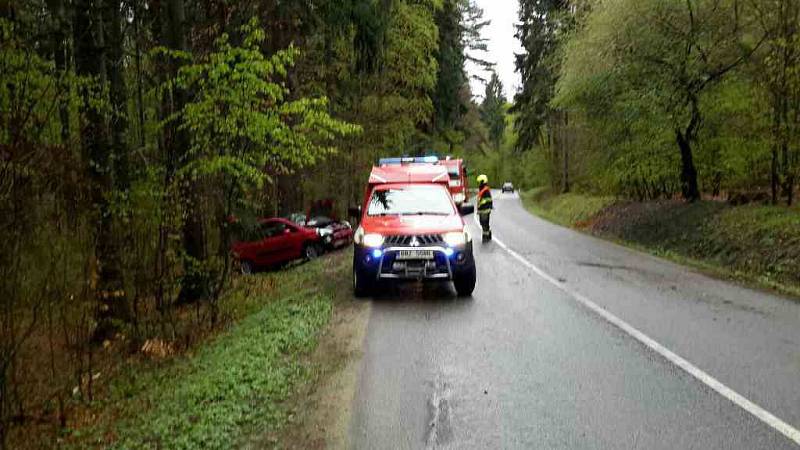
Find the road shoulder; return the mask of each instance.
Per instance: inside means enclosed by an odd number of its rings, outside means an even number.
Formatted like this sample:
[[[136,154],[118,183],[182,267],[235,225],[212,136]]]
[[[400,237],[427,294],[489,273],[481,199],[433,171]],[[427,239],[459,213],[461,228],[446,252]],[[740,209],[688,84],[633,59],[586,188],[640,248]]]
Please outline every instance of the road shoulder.
[[[371,303],[354,300],[349,284],[349,272],[334,274],[340,287],[336,294],[330,322],[320,335],[317,348],[308,358],[307,365],[312,371],[311,381],[301,388],[289,401],[293,414],[290,424],[277,436],[261,436],[245,445],[246,448],[257,448],[274,447],[296,449],[349,449],[349,428],[363,351],[363,345],[371,310]]]
[[[751,205],[733,207],[720,202],[707,201],[690,204],[674,201],[633,202],[579,194],[552,195],[539,189],[520,194],[522,204],[528,212],[548,221],[601,239],[691,268],[706,275],[750,288],[765,290],[795,300],[800,300],[800,281],[797,277],[796,268],[799,260],[792,256],[800,251],[800,243],[789,231],[798,218],[792,218],[792,211],[785,208]]]

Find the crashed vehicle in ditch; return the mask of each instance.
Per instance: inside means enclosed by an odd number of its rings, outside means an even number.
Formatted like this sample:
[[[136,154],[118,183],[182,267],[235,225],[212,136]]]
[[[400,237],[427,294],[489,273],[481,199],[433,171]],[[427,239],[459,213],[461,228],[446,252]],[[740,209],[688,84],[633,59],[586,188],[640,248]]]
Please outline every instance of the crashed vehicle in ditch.
[[[331,250],[340,248],[348,245],[352,242],[353,236],[353,229],[350,223],[346,221],[337,219],[335,212],[333,200],[327,199],[314,202],[306,213],[296,213],[290,214],[287,218],[304,227],[316,229],[320,237],[322,243],[326,250]]]

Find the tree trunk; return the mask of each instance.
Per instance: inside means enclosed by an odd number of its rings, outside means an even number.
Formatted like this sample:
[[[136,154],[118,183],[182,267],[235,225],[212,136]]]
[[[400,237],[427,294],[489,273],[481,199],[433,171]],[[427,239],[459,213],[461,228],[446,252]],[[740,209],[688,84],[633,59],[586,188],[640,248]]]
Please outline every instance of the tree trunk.
[[[777,141],[779,137],[779,116],[776,108],[774,112],[773,136],[774,142],[772,143],[771,152],[770,182],[771,192],[771,200],[773,205],[777,205],[778,201],[778,187],[779,183],[778,164],[778,145]]]
[[[122,29],[122,17],[119,3],[109,1],[105,6],[106,18],[105,23],[108,39],[108,63],[107,67],[108,71],[110,102],[112,112],[111,123],[112,146],[114,167],[114,181],[116,189],[121,192],[126,192],[130,186],[129,163],[129,153],[127,136],[128,132],[127,92],[124,74],[124,37]]]
[[[69,86],[62,80],[66,80],[65,74],[67,73],[68,49],[67,33],[69,28],[69,22],[65,5],[63,0],[48,0],[47,4],[54,18],[55,24],[52,34],[53,58],[57,74],[62,78],[59,87],[60,92],[59,107],[59,117],[61,124],[61,137],[62,145],[67,145],[69,138],[69,115],[68,94]]]
[[[196,181],[190,178],[181,183],[185,210],[183,227],[184,267],[185,273],[181,280],[181,289],[178,300],[184,302],[204,299],[209,296],[209,280],[196,265],[207,260],[207,251],[205,239],[205,229],[199,205],[200,201],[199,187]],[[167,0],[164,27],[162,34],[169,49],[181,51],[188,51],[184,0]],[[168,125],[166,131],[169,135],[167,152],[168,156],[168,176],[171,178],[179,168],[189,163],[190,138],[185,130],[180,129],[179,124],[174,121]],[[166,110],[170,115],[181,111],[188,100],[188,93],[176,86],[171,93],[171,101]],[[174,78],[180,69],[181,61],[171,57],[169,64],[170,76]]]
[[[697,175],[692,152],[690,139],[680,131],[676,131],[676,139],[680,150],[682,167],[680,176],[682,196],[686,200],[692,202],[698,200],[700,196]]]
[[[139,136],[139,145],[143,150],[146,144],[145,124],[143,93],[143,86],[141,62],[141,26],[143,22],[140,0],[134,0],[133,5],[133,12],[134,16],[133,21],[134,30],[135,56],[136,78],[136,90]]]
[[[696,136],[701,124],[701,115],[699,105],[699,100],[695,93],[689,92],[687,96],[687,100],[690,106],[691,118],[684,131],[680,129],[676,129],[676,140],[680,151],[681,159],[681,173],[680,178],[682,195],[685,200],[692,202],[699,200],[700,194],[696,167],[693,160],[693,154],[691,146]]]
[[[113,189],[111,146],[109,140],[109,131],[106,118],[97,108],[92,105],[91,93],[85,90],[81,109],[86,118],[81,129],[85,161],[90,182],[90,195],[97,220],[95,242],[95,264],[96,276],[95,295],[98,301],[97,317],[98,325],[95,331],[95,339],[104,339],[114,332],[114,319],[128,320],[126,298],[116,237],[113,232],[113,214],[110,207],[107,194]],[[91,77],[102,85],[106,85],[106,51],[102,15],[102,1],[77,0],[75,11],[75,52],[76,72],[80,75]]]

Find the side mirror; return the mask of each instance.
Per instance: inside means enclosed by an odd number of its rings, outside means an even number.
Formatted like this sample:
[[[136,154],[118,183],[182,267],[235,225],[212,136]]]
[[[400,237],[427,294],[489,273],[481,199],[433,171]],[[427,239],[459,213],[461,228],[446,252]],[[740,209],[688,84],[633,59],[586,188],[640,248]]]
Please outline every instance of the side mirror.
[[[360,219],[360,218],[362,214],[362,208],[359,204],[359,206],[352,206],[348,208],[348,212],[349,216],[354,217]]]
[[[475,205],[465,203],[460,206],[459,211],[462,216],[466,216],[474,213],[475,209]]]

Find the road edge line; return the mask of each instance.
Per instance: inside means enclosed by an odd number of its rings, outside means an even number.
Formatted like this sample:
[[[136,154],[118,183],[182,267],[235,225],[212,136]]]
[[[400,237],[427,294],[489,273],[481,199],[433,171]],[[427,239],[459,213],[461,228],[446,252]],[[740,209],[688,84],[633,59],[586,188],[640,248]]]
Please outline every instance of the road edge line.
[[[712,376],[682,357],[678,355],[626,322],[581,294],[572,290],[513,250],[497,238],[493,238],[492,241],[540,277],[556,287],[605,320],[664,358],[739,407],[754,416],[773,429],[777,431],[796,444],[800,445],[800,431],[771,413],[730,388]],[[475,213],[475,221],[480,225]]]

